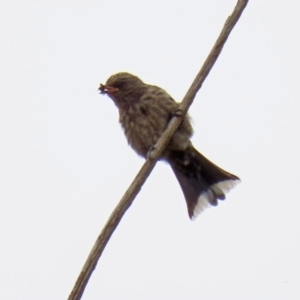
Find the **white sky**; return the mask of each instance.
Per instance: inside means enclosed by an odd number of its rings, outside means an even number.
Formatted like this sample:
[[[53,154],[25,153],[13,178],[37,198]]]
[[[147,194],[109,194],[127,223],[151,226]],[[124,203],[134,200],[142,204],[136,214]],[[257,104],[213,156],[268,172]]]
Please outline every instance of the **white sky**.
[[[0,299],[11,300],[20,299],[41,300],[66,299],[98,235],[110,214],[143,162],[128,146],[118,123],[117,109],[109,99],[98,94],[97,86],[115,72],[126,71],[136,74],[146,82],[163,87],[180,102],[237,1],[232,0],[196,1],[148,1],[49,1],[0,0],[0,78],[1,82],[0,97],[1,146],[0,151],[0,228],[1,244],[0,267]],[[203,213],[194,223],[189,220],[183,195],[170,168],[166,164],[159,163],[111,239],[85,291],[83,299],[128,299],[132,300],[171,299],[300,299],[299,152],[300,82],[299,1],[252,0],[231,35],[221,55],[190,110],[195,126],[194,144],[201,152],[223,168],[241,177],[243,183],[229,194],[226,201],[219,206]]]

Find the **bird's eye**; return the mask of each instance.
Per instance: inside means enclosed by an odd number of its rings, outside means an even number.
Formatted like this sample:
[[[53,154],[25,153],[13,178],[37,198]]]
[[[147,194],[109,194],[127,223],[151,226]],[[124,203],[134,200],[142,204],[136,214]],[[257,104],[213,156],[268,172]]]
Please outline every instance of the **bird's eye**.
[[[117,82],[114,84],[114,88],[115,87],[119,89],[121,89],[123,86],[124,88],[125,82],[121,81]]]

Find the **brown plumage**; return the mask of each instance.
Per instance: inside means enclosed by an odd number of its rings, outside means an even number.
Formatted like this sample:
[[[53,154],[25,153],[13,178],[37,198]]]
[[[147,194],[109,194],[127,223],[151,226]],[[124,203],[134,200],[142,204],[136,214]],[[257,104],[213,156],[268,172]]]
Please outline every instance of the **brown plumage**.
[[[101,84],[99,88],[102,94],[106,94],[112,99],[119,110],[119,120],[129,144],[138,154],[145,158],[165,130],[174,113],[179,106],[166,91],[156,86],[146,84],[137,77],[128,73],[123,72],[110,76],[105,85]],[[207,207],[211,205],[216,207],[218,200],[225,200],[225,193],[235,186],[239,179],[238,177],[223,170],[211,162],[196,150],[190,141],[193,131],[188,114],[184,119],[168,145],[161,158],[169,163],[181,187],[186,200],[189,216],[193,219]]]

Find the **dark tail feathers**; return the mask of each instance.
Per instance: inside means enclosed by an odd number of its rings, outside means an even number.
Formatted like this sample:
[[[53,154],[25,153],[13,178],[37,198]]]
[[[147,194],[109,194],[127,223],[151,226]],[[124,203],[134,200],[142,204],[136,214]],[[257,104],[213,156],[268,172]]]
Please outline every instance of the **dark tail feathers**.
[[[204,209],[210,206],[217,206],[219,200],[225,200],[225,194],[235,186],[240,180],[238,177],[225,171],[214,164],[201,154],[191,145],[186,151],[175,151],[171,152],[168,161],[171,166],[176,177],[180,185],[186,200],[189,215],[191,219],[195,219]]]

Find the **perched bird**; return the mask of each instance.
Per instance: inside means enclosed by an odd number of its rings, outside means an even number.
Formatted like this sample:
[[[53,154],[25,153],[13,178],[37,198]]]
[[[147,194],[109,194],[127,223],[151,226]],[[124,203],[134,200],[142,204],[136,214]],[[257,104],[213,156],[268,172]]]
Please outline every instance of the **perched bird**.
[[[99,90],[102,94],[106,94],[113,100],[119,111],[119,120],[129,144],[138,154],[145,158],[156,143],[167,127],[168,123],[179,106],[166,91],[156,86],[145,84],[142,80],[135,76],[125,72],[120,72],[109,77],[105,84],[100,84]],[[180,185],[186,200],[189,217],[194,220],[206,207],[218,205],[218,200],[224,200],[226,193],[236,185],[239,181],[238,177],[223,170],[211,162],[194,148],[190,140],[193,132],[189,116],[186,115],[162,155],[161,159],[167,161],[171,167]]]

